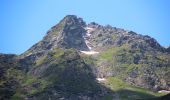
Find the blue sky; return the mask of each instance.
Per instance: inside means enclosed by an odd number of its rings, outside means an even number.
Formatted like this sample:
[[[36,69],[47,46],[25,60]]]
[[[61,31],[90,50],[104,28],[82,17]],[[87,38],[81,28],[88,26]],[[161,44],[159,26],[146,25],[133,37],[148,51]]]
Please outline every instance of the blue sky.
[[[48,30],[51,27],[56,24],[65,16],[69,14],[76,15],[83,18],[87,23],[94,21],[102,25],[106,25],[109,24],[115,27],[123,28],[127,30],[132,30],[136,32],[141,34],[148,35],[156,39],[162,46],[166,46],[170,45],[170,1],[168,0],[0,0],[0,53],[11,53],[20,54],[29,49],[32,45],[41,40]]]

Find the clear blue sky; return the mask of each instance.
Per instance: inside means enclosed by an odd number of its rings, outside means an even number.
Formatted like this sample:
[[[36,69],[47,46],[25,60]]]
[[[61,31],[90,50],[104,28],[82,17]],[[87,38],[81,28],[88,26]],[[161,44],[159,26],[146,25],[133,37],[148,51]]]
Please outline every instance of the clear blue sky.
[[[49,28],[56,24],[65,16],[69,14],[76,15],[83,18],[87,22],[95,21],[100,24],[105,25],[109,24],[113,26],[135,31],[135,32],[146,35],[146,34],[156,39],[161,45],[166,46],[170,45],[170,0],[0,0],[0,53],[12,53],[19,54],[25,51],[37,42],[41,40],[46,33]]]

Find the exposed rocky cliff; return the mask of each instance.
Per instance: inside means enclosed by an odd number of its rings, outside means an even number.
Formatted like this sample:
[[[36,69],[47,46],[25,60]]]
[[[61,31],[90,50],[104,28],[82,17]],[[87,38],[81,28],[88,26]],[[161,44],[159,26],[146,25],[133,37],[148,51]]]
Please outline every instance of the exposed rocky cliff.
[[[47,51],[51,50],[55,48],[63,48],[67,49],[70,48],[74,48],[78,50],[88,50],[87,46],[86,45],[82,34],[85,33],[85,29],[83,27],[87,26],[86,25],[84,21],[80,18],[76,18],[78,17],[72,15],[68,15],[56,25],[54,26],[48,31],[46,36],[39,42],[29,49],[26,53],[26,54],[30,54],[39,52],[43,51]]]

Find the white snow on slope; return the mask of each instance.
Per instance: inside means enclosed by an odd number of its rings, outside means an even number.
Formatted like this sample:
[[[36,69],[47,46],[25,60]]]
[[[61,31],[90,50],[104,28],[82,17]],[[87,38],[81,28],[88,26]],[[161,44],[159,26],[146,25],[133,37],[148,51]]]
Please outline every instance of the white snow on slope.
[[[98,54],[100,52],[92,51],[79,51],[81,52],[88,55]]]
[[[170,91],[165,90],[162,90],[158,91],[158,93],[170,93]]]
[[[100,52],[94,51],[92,49],[91,44],[89,40],[88,40],[91,35],[91,32],[95,30],[93,29],[95,28],[85,27],[86,32],[87,31],[83,37],[87,46],[89,50],[90,51],[80,51],[80,52],[85,54],[90,55],[98,54]]]
[[[87,30],[87,33],[92,33],[90,32],[94,31],[94,28],[89,27],[85,27],[85,30]]]
[[[90,45],[89,47],[90,43],[88,40],[85,40],[85,42],[89,50],[93,49],[92,48]]]
[[[106,79],[104,78],[96,78],[96,80],[98,80],[100,82],[106,81]]]
[[[93,48],[90,46],[91,44],[88,39],[89,39],[90,35],[91,37],[91,32],[95,30],[94,29],[89,27],[85,27],[86,32],[87,31],[84,35],[83,37],[87,46],[88,46],[89,50],[90,50]]]

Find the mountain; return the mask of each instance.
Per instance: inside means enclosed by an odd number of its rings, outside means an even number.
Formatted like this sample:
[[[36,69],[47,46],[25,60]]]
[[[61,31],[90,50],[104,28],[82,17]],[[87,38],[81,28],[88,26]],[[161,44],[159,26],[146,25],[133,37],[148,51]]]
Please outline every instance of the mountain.
[[[0,54],[0,100],[110,100],[114,99],[119,100],[150,99],[157,99],[168,98],[168,95],[162,96],[170,92],[170,57],[169,48],[162,47],[155,39],[150,37],[150,36],[138,34],[132,31],[128,31],[120,28],[113,27],[109,25],[105,26],[100,25],[94,22],[87,24],[82,19],[74,15],[68,15],[49,30],[44,38],[22,54],[21,55],[7,54]]]

